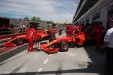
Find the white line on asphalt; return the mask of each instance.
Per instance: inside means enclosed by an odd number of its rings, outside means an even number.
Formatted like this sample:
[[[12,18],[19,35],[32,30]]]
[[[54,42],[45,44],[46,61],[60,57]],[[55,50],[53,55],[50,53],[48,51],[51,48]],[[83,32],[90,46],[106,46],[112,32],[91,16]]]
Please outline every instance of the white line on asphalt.
[[[39,68],[37,72],[41,72],[43,69],[44,68]]]
[[[51,54],[48,56],[52,56],[52,54]]]
[[[44,62],[43,64],[47,64],[48,60],[49,61],[48,57]]]
[[[11,39],[12,38],[8,38],[6,39],[1,39],[0,41]]]
[[[10,50],[2,53],[0,55],[7,53],[13,50],[23,46],[27,44],[28,43],[25,44],[20,46]]]

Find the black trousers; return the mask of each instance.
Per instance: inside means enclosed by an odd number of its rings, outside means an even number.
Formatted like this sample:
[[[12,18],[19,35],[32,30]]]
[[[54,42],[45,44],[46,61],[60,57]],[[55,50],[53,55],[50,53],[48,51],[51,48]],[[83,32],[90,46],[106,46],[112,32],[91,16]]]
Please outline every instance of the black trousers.
[[[106,57],[107,64],[107,68],[109,75],[113,75],[113,48],[106,47],[105,49]]]

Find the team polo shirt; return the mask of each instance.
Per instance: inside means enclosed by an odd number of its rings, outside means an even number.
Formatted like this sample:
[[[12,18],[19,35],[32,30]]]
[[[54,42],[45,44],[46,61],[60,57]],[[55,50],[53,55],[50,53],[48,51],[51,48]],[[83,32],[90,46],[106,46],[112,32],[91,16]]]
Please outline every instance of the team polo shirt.
[[[113,27],[109,29],[106,34],[104,38],[104,41],[107,42],[108,42],[107,48],[108,47],[113,48]]]

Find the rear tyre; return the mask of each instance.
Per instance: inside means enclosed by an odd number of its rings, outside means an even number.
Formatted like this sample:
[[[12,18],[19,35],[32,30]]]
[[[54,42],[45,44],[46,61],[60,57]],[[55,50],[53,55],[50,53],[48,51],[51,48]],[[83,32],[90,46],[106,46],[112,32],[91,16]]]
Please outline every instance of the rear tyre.
[[[65,41],[62,41],[60,44],[60,51],[64,52],[68,51],[69,47],[69,43]]]

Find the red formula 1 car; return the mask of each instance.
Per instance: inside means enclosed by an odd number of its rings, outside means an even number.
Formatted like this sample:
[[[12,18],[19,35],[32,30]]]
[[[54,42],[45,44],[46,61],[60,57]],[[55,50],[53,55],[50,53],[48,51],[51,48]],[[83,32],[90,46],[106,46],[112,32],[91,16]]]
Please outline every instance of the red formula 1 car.
[[[76,44],[77,47],[80,47],[85,45],[86,44],[91,43],[89,41],[93,40],[94,38],[91,37],[86,35],[83,31],[82,33],[79,34],[75,36],[76,35],[71,36],[67,36],[62,38],[58,38],[52,41],[47,44],[45,44],[41,43],[41,50],[45,51],[47,53],[55,53],[59,51],[66,52],[64,51],[68,51],[68,50],[71,45],[72,44]]]
[[[55,53],[59,51],[64,51],[62,52],[68,51],[68,49],[72,43],[76,44],[79,48],[80,47],[91,42],[93,40],[94,42],[95,38],[96,37],[91,36],[91,35],[84,31],[78,30],[74,30],[76,31],[80,31],[76,33],[78,34],[73,34],[62,38],[58,38],[52,41],[47,44],[43,44],[43,43],[40,44],[41,48],[41,50],[42,50],[47,53],[50,54],[51,53]]]
[[[21,45],[26,42],[27,42],[27,35],[19,35],[21,36],[16,36],[12,37],[12,39],[8,41],[3,43],[4,46],[9,47],[10,46]],[[52,29],[47,31],[43,30],[37,30],[36,33],[36,39],[35,37],[33,38],[35,42],[36,41],[42,40],[47,38],[51,35],[55,35],[56,31],[55,29]],[[49,35],[48,33],[49,31]]]

